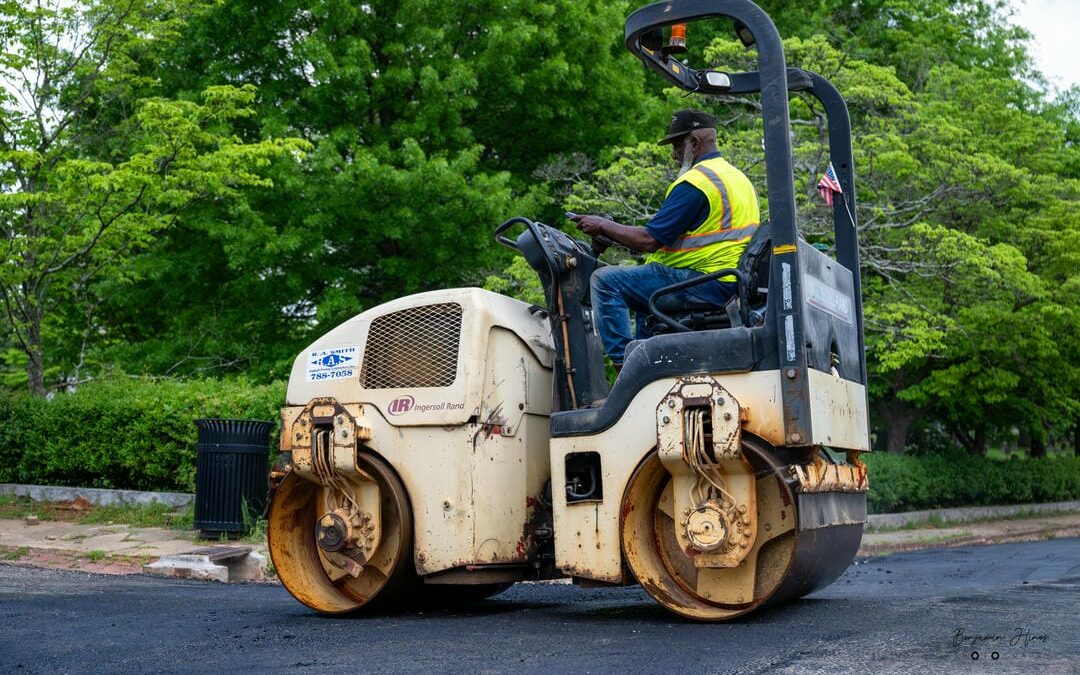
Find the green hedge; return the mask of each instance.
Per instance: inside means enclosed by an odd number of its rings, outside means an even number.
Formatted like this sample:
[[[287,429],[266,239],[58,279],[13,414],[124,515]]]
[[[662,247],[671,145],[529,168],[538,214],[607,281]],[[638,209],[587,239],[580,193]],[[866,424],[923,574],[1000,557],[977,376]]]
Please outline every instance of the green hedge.
[[[256,386],[241,380],[157,381],[127,378],[111,378],[81,385],[76,393],[59,394],[50,400],[12,394],[0,394],[0,482],[7,482],[190,492],[194,490],[197,430],[192,420],[204,417],[242,418],[278,420],[285,393],[285,382]],[[276,431],[270,438],[276,444]]]
[[[867,453],[861,457],[868,467],[870,488],[868,496],[870,513],[885,513],[962,506],[1056,502],[1080,499],[1080,457],[1052,457],[1037,459],[1022,459],[996,460],[961,454],[910,456],[900,456],[881,453]]]
[[[114,377],[85,384],[74,394],[60,394],[49,400],[0,393],[0,482],[12,482],[134,489],[194,491],[197,432],[192,420],[202,417],[222,417],[276,420],[285,395],[285,382],[256,386],[241,380],[157,381]],[[869,507],[873,514],[956,506],[1048,502],[1080,499],[1080,457],[996,460],[959,454],[908,456],[868,453],[862,456],[870,471]]]

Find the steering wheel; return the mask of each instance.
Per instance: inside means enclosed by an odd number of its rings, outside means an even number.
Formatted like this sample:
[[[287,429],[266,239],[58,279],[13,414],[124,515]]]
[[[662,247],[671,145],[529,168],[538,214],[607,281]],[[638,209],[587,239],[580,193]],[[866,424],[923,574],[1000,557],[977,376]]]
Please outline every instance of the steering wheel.
[[[656,304],[658,298],[684,289],[702,284],[727,276],[734,275],[739,281],[739,289],[747,287],[748,279],[745,273],[738,269],[731,268],[719,270],[660,288],[650,296],[648,303],[650,313],[672,329],[679,332],[688,332],[692,330],[658,308]],[[745,326],[750,326],[748,305],[740,291],[740,316]]]

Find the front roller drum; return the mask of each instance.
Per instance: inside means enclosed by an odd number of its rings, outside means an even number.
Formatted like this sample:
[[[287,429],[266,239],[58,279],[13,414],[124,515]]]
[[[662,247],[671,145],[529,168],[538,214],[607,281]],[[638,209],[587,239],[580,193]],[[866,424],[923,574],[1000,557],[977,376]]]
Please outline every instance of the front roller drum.
[[[842,574],[856,555],[864,524],[833,525],[800,531],[796,494],[782,473],[785,468],[770,446],[755,438],[743,436],[743,450],[756,474],[757,526],[755,542],[741,563],[731,568],[696,567],[694,560],[699,551],[680,547],[675,530],[686,515],[674,513],[673,481],[655,452],[649,455],[633,474],[625,494],[620,525],[624,557],[637,580],[655,600],[678,615],[698,620],[717,621],[732,619],[763,606],[797,598],[829,584]]]
[[[358,466],[374,479],[379,486],[382,530],[378,546],[354,576],[333,565],[321,549],[334,549],[332,544],[334,515],[326,509],[326,491],[331,489],[306,479],[294,471],[288,474],[276,491],[270,504],[268,526],[268,549],[278,577],[287,590],[300,602],[320,612],[336,614],[391,600],[412,588],[416,578],[412,560],[412,516],[405,490],[389,466],[380,459],[369,454],[361,454]],[[357,486],[345,483],[353,489]]]

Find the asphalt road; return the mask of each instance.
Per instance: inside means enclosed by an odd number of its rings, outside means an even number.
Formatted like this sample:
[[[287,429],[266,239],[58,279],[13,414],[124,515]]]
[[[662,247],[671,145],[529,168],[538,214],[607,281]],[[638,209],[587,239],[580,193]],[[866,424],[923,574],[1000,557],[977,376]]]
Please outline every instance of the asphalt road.
[[[685,622],[662,610],[638,588],[585,589],[564,585],[518,585],[494,599],[454,611],[432,611],[339,618],[319,616],[307,610],[277,585],[233,585],[142,577],[114,577],[0,565],[0,673],[243,672],[373,673],[920,673],[1080,673],[1080,538],[915,552],[861,561],[830,587],[803,600],[732,623],[707,625]]]

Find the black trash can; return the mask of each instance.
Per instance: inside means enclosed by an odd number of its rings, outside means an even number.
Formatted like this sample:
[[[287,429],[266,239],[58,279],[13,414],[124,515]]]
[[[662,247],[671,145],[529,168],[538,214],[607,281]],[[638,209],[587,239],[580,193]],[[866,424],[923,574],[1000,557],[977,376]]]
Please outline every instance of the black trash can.
[[[252,518],[262,513],[268,490],[269,435],[274,426],[273,422],[258,420],[228,419],[196,419],[195,423],[199,431],[196,473],[195,512],[194,526],[206,536],[216,538],[223,534],[239,534],[245,530],[245,507]]]

